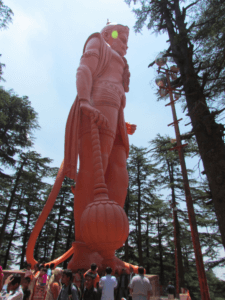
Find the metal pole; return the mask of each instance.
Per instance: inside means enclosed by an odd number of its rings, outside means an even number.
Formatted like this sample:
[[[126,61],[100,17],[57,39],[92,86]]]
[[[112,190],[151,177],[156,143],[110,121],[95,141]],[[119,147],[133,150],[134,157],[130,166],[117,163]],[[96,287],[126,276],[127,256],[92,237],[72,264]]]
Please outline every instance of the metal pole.
[[[195,255],[196,265],[200,287],[201,297],[202,300],[210,300],[209,290],[208,287],[204,267],[202,255],[197,227],[194,210],[193,203],[191,195],[186,167],[183,149],[184,145],[182,145],[181,140],[178,122],[173,98],[172,91],[170,83],[169,72],[170,71],[166,70],[166,76],[167,80],[170,99],[170,103],[174,122],[173,123],[175,130],[177,145],[175,148],[178,150],[184,186],[189,220],[191,231],[192,241],[194,249]]]

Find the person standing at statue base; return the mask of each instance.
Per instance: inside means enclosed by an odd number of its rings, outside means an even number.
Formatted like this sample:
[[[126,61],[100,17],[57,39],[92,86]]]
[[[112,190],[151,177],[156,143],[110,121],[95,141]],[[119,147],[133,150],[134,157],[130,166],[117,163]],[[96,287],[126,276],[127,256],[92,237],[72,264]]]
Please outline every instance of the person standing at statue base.
[[[85,273],[85,285],[81,300],[99,300],[99,295],[98,291],[94,286],[94,281],[96,277],[93,273],[89,272]]]
[[[1,299],[4,300],[23,300],[23,296],[24,296],[22,289],[20,285],[21,281],[21,276],[18,274],[14,274],[12,275],[11,275],[6,279],[3,287],[1,293]]]
[[[97,273],[98,269],[97,265],[94,263],[91,264],[91,269],[88,270],[88,271],[84,273],[84,279],[87,273],[92,273],[94,276],[94,282],[93,284],[95,288],[98,288],[99,284],[100,278],[99,274]]]
[[[169,281],[168,285],[166,289],[166,290],[168,293],[168,300],[173,300],[174,299],[175,291],[175,287],[173,286],[171,281]]]
[[[101,300],[114,300],[114,287],[115,289],[117,285],[117,281],[115,276],[111,276],[112,270],[112,268],[111,267],[107,267],[106,270],[106,276],[104,276],[100,279],[99,286],[101,289],[102,287],[102,293]]]
[[[138,275],[134,276],[131,281],[129,285],[130,291],[131,297],[132,295],[132,300],[150,300],[150,296],[152,295],[152,287],[150,281],[149,282],[148,278],[144,277],[144,269],[143,267],[139,267],[138,270]]]
[[[63,285],[63,286],[58,297],[58,300],[79,300],[77,289],[72,283],[72,279],[73,275],[72,276],[72,271],[67,269],[63,271],[61,282]]]
[[[120,299],[123,298],[123,297],[127,299],[128,295],[128,291],[129,277],[130,277],[128,273],[127,275],[126,269],[122,269],[122,274],[120,276],[118,290],[118,300],[122,300]]]

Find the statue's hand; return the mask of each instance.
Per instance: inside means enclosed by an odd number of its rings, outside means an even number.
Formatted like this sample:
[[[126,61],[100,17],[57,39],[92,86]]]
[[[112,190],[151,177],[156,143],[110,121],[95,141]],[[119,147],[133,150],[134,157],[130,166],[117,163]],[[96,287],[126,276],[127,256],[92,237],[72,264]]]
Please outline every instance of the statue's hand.
[[[137,125],[128,123],[126,122],[127,133],[131,135],[136,131],[136,129]]]
[[[80,107],[83,113],[89,117],[93,116],[94,118],[94,123],[95,121],[97,125],[104,128],[109,127],[108,120],[100,111],[92,106],[91,105],[87,100],[81,100],[80,103]]]

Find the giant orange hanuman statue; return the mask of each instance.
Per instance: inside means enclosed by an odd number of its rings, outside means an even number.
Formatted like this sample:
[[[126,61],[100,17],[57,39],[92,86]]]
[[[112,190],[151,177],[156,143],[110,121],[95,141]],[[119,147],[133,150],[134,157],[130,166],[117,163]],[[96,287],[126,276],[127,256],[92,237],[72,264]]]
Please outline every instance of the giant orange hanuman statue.
[[[52,262],[57,265],[74,254],[68,265],[69,269],[76,270],[80,268],[88,268],[92,262],[97,263],[100,269],[110,265],[113,269],[132,268],[129,264],[121,261],[115,257],[115,250],[123,245],[129,234],[129,226],[127,217],[123,209],[128,185],[128,175],[126,167],[126,162],[129,152],[128,134],[134,134],[136,126],[124,122],[124,110],[126,103],[125,92],[129,92],[129,67],[124,57],[126,53],[129,33],[129,28],[122,25],[108,23],[101,32],[92,34],[87,40],[84,46],[83,53],[76,75],[77,95],[70,111],[66,126],[65,141],[65,156],[51,193],[29,239],[26,255],[28,262],[34,265],[36,261],[33,256],[36,240],[47,217],[53,206],[65,176],[73,179],[76,183],[74,194],[75,241],[71,249]],[[77,166],[78,154],[80,163],[78,175]],[[133,270],[137,272],[137,267],[132,266]]]

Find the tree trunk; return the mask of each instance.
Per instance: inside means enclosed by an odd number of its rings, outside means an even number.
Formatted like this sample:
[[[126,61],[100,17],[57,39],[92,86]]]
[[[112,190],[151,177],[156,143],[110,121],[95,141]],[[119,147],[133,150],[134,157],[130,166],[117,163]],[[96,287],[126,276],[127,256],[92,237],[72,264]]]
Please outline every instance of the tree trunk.
[[[180,290],[180,287],[184,287],[184,271],[183,264],[181,247],[180,242],[180,228],[178,219],[177,215],[177,211],[174,211],[174,226],[176,243],[175,247],[176,247],[175,251],[176,251],[177,258],[178,268],[179,288]],[[171,193],[173,209],[174,208],[176,207],[176,200],[174,184],[174,167],[172,162],[171,165],[167,159],[167,163],[170,181]]]
[[[21,256],[20,269],[23,269],[24,267],[24,259],[26,251],[26,246],[28,238],[28,234],[29,230],[30,219],[31,213],[28,213],[27,215],[27,219],[26,226],[24,231],[23,240],[22,251]]]
[[[179,0],[175,0],[174,5],[176,28],[175,32],[169,9],[165,5],[165,17],[167,29],[169,36],[171,48],[176,63],[180,70],[183,89],[185,93],[188,111],[196,138],[199,150],[208,179],[214,203],[222,238],[223,244],[225,247],[225,221],[223,220],[225,215],[225,203],[224,199],[225,187],[225,148],[223,140],[223,128],[217,124],[207,105],[204,93],[204,85],[200,86],[197,75],[194,68],[193,57],[193,50],[194,46],[191,43],[187,34],[187,30],[185,21],[185,9],[181,15],[179,4]],[[183,150],[181,147],[179,152],[185,192],[188,212],[193,244],[195,253],[196,264],[202,300],[209,300],[210,298],[201,250],[192,200],[191,198],[185,163],[183,159]]]
[[[158,230],[158,241],[159,251],[160,259],[159,257],[160,269],[160,284],[163,285],[164,283],[164,273],[163,256],[163,252],[161,236],[160,219],[160,217],[158,217],[158,222],[157,226]]]
[[[204,93],[203,94],[204,86],[200,86],[193,62],[193,45],[191,44],[187,34],[186,24],[179,7],[179,1],[176,1],[175,9],[176,17],[176,22],[179,32],[179,37],[175,33],[168,14],[166,21],[172,52],[177,57],[173,57],[180,70],[182,82],[187,104],[188,111],[196,138],[205,173],[206,173],[210,188],[221,235],[224,248],[225,248],[225,201],[224,197],[225,193],[225,147],[223,139],[223,126],[215,122],[215,118],[210,112]],[[179,38],[179,43],[176,42]]]
[[[128,217],[129,210],[130,198],[130,194],[129,187],[128,185],[128,189],[126,198],[125,205],[124,209],[127,216]],[[125,262],[129,262],[129,246],[128,242],[129,236],[128,236],[127,240],[126,240],[124,249],[125,251]]]
[[[55,236],[53,249],[52,253],[51,260],[54,260],[55,256],[55,253],[57,246],[58,239],[59,235],[59,231],[61,220],[61,218],[63,206],[65,194],[65,192],[64,192],[61,198],[60,204],[60,208],[59,210],[57,224]]]
[[[188,253],[189,255],[186,244],[185,246],[185,268],[187,271],[188,273],[189,271],[189,258]]]
[[[6,269],[7,267],[7,262],[9,258],[10,248],[11,250],[12,242],[13,240],[16,227],[18,218],[19,216],[20,210],[21,212],[20,206],[20,202],[19,202],[17,211],[14,222],[13,228],[10,235],[8,247],[6,252],[3,266],[3,269]]]
[[[46,230],[45,232],[44,247],[44,257],[42,259],[45,263],[46,261],[47,257],[48,258],[47,254],[48,248],[48,235],[46,235]]]
[[[137,210],[138,216],[138,245],[139,263],[142,267],[143,265],[142,246],[142,242],[141,225],[141,189],[140,176],[140,172],[139,159],[137,162],[137,174],[138,192],[138,212]]]
[[[17,173],[17,174],[15,182],[13,189],[11,193],[10,201],[9,201],[5,216],[1,230],[0,235],[0,249],[2,243],[5,231],[5,230],[8,220],[11,209],[11,207],[13,203],[15,196],[16,191],[19,183],[19,180],[21,176],[23,168],[26,162],[26,158],[25,156]]]
[[[177,216],[177,212],[175,212],[175,221],[176,233],[177,251],[178,264],[179,280],[179,286],[180,288],[185,286],[184,275],[184,271],[183,262],[181,246],[180,241],[180,226],[179,221]]]
[[[40,258],[39,256],[40,252],[39,251],[40,237],[42,234],[43,228],[42,228],[38,236],[37,241],[35,247],[34,253],[34,257],[38,262]]]
[[[214,205],[222,240],[223,245],[225,248],[225,201],[224,197],[225,193],[225,148],[223,140],[223,133],[219,124],[217,124],[212,116],[211,116],[204,97],[203,93],[199,92],[201,91],[200,85],[196,83],[194,87],[191,86],[194,84],[193,79],[188,79],[186,75],[185,77],[187,81],[184,86],[187,102],[189,114],[191,118],[192,123],[198,145],[199,150],[207,177],[212,195]],[[195,75],[193,69],[190,76],[190,77]],[[193,98],[188,95],[192,93],[195,94]]]
[[[147,260],[146,267],[146,273],[149,274],[150,274],[150,268],[149,253],[149,212],[146,219],[147,223],[146,234],[146,256]]]
[[[71,215],[71,220],[69,228],[69,232],[68,233],[66,247],[65,252],[68,251],[71,246],[71,237],[73,224],[75,226],[73,219],[74,221],[74,214],[72,210]],[[63,265],[63,269],[66,269],[67,268],[67,264],[68,262],[71,258],[72,257],[68,258],[68,259],[64,261]]]

